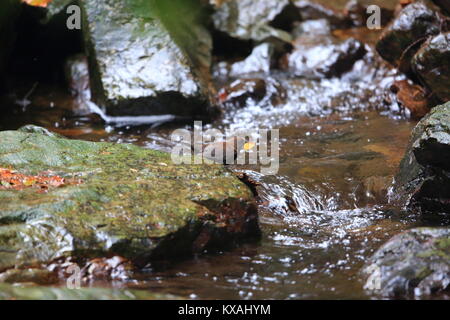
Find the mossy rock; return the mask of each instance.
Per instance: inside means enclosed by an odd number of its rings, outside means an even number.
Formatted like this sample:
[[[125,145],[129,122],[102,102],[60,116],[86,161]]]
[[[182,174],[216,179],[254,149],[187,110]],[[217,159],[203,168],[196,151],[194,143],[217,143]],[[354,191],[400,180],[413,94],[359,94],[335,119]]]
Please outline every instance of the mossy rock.
[[[397,200],[411,209],[426,213],[446,213],[450,212],[450,166],[448,160],[450,156],[450,101],[446,104],[434,107],[430,113],[419,122],[413,131],[410,144],[405,155],[400,164],[400,168],[395,180],[395,184],[393,192],[393,200]]]
[[[397,297],[405,297],[429,295],[442,291],[450,289],[450,228],[416,228],[400,234],[391,239],[378,250],[368,261],[362,272],[367,279],[365,286],[366,290],[377,292],[384,296]]]
[[[142,266],[153,260],[181,258],[205,250],[211,251],[231,247],[237,243],[259,234],[256,209],[251,190],[221,165],[173,165],[169,154],[124,144],[99,143],[71,140],[29,126],[26,131],[0,131],[0,168],[11,168],[24,175],[46,177],[57,176],[66,179],[66,183],[57,187],[50,186],[44,193],[31,184],[21,188],[9,188],[0,182],[0,269],[44,263],[59,257],[93,257],[119,255],[131,260],[138,266]]]
[[[155,294],[150,292],[144,291],[121,289],[84,288],[74,289],[51,287],[15,286],[4,284],[0,284],[0,300],[177,300],[181,298],[171,295]]]

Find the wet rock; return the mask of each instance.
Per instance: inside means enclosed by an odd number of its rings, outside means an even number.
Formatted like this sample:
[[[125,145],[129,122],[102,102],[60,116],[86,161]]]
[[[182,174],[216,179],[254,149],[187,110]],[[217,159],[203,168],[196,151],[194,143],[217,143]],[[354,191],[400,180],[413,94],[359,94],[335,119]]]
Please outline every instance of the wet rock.
[[[246,40],[251,39],[261,41],[269,37],[276,37],[290,42],[290,37],[288,33],[278,29],[274,28],[269,25],[282,11],[288,4],[289,0],[276,0],[278,1],[264,0],[255,1],[251,0],[228,0],[220,1],[212,0],[209,2],[214,6],[215,12],[212,17],[215,28],[230,35],[231,37]]]
[[[69,90],[70,90],[72,95],[76,97],[82,97],[88,101],[90,100],[89,70],[87,57],[82,54],[78,54],[68,58],[65,65],[65,75]]]
[[[208,90],[210,89],[209,77],[211,37],[201,23],[202,9],[196,0],[183,1],[179,0],[169,2],[161,0],[151,2],[134,0],[128,4],[115,0],[88,0],[82,2],[83,14],[86,18],[83,30],[89,58],[92,98],[99,105],[105,108],[109,115],[139,115],[172,114],[187,116],[204,116],[210,114],[211,110]]]
[[[219,91],[219,101],[226,107],[242,108],[251,104],[262,104],[277,105],[282,103],[286,97],[286,93],[283,87],[275,80],[271,78],[264,79],[258,78],[252,78],[248,79],[240,79],[233,82]]]
[[[269,43],[264,43],[254,48],[250,56],[248,56],[245,60],[238,62],[234,63],[231,67],[230,74],[228,74],[232,77],[236,77],[240,75],[252,73],[269,73],[271,68],[272,62],[272,58],[274,51],[274,47]]]
[[[302,21],[309,20],[326,19],[330,24],[334,28],[345,28],[351,26],[351,20],[344,14],[343,7],[341,7],[335,3],[328,1],[319,1],[300,0],[296,1],[293,1],[293,3],[298,9],[300,13]]]
[[[405,71],[409,71],[410,67],[410,59],[419,48],[421,43],[425,41],[428,36],[437,35],[440,31],[441,25],[441,21],[438,14],[439,9],[430,2],[426,0],[421,0],[408,5],[400,11],[398,15],[386,28],[376,46],[378,53],[389,62]]]
[[[380,8],[381,24],[383,26],[387,24],[393,18],[395,6],[397,1],[373,1],[349,0],[346,5],[344,11],[345,16],[350,20],[353,26],[363,27],[367,27],[367,22],[371,14],[367,13],[369,6],[376,5]]]
[[[313,79],[322,78],[329,78],[339,76],[352,69],[355,62],[364,57],[367,51],[362,43],[352,38],[345,40],[338,39],[324,32],[328,24],[312,20],[301,24],[299,28],[307,31],[300,34],[294,42],[294,50],[290,53],[286,55],[281,63],[283,67],[293,73],[294,75]]]
[[[450,100],[450,32],[442,33],[428,40],[416,54],[413,59],[412,62],[413,69],[420,79],[441,102],[446,102]]]
[[[447,160],[450,159],[450,102],[440,106],[434,107],[430,113],[420,121],[413,131],[411,141],[406,154],[401,163],[399,172],[396,177],[395,182],[395,186],[392,195],[393,200],[399,200],[410,208],[416,210],[426,213],[450,213],[450,162]]]
[[[76,289],[77,290],[66,288],[46,287],[24,286],[15,286],[4,284],[0,284],[0,300],[166,300],[164,299],[172,300],[180,298],[172,295],[156,294],[145,290],[137,291],[139,290],[117,289],[84,288]]]
[[[428,295],[450,289],[450,228],[417,228],[405,232],[394,237],[385,244],[371,257],[362,271],[363,275],[367,278],[365,289],[376,292],[384,296],[395,297],[403,297]]]
[[[228,248],[251,237],[258,236],[257,214],[251,190],[220,165],[173,165],[170,154],[143,149],[135,146],[70,140],[41,134],[16,131],[0,131],[0,167],[10,167],[20,174],[62,179],[62,184],[49,185],[44,191],[27,184],[19,190],[8,188],[0,190],[0,248],[0,270],[46,263],[62,257],[87,258],[97,258],[120,255],[140,267],[154,260],[180,258],[194,253]],[[65,183],[73,179],[78,180],[77,184]]]
[[[0,4],[0,80],[1,80],[8,59],[11,53],[16,36],[15,24],[16,20],[19,15],[20,11],[20,0],[2,0]]]
[[[39,285],[49,285],[57,283],[59,279],[56,274],[48,270],[33,268],[28,268],[24,269],[10,269],[0,274],[0,282],[13,284],[16,283],[31,283]]]
[[[87,282],[91,281],[100,280],[124,280],[128,279],[130,275],[133,270],[133,265],[127,260],[118,256],[107,259],[108,258],[99,258],[89,261],[82,271],[83,280]]]
[[[365,26],[368,17],[367,10],[368,6],[372,5],[376,5],[381,8],[382,25],[386,24],[393,16],[393,12],[397,3],[397,0],[361,0],[339,1],[317,0],[294,0],[293,3],[298,9],[302,20],[326,19],[330,24],[333,29],[347,28],[353,26]]]

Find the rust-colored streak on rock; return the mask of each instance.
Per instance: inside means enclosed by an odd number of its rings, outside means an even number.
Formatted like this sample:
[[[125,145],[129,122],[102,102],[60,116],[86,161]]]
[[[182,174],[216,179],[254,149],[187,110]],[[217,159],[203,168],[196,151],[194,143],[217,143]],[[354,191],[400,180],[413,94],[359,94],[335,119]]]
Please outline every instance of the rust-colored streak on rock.
[[[42,192],[46,191],[50,188],[56,188],[72,184],[78,184],[82,182],[79,180],[70,180],[63,178],[59,176],[39,175],[32,176],[23,174],[11,169],[0,168],[0,190],[22,190],[28,188],[35,188]]]

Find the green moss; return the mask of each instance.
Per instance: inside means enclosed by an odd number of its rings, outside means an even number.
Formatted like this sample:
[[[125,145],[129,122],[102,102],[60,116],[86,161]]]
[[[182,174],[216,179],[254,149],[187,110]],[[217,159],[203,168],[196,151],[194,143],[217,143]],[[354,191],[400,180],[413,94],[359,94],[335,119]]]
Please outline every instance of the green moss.
[[[0,230],[0,245],[17,250],[17,263],[21,264],[52,259],[58,256],[78,253],[96,255],[100,253],[110,252],[139,260],[152,254],[166,238],[187,228],[192,229],[187,245],[175,254],[187,254],[200,229],[205,223],[214,226],[222,204],[229,202],[239,203],[239,210],[244,212],[242,220],[253,205],[251,190],[219,165],[205,165],[179,166],[173,165],[169,154],[140,148],[136,146],[68,140],[53,136],[15,131],[0,132],[0,167],[12,167],[22,173],[35,175],[46,171],[70,179],[81,179],[81,183],[50,190],[46,193],[38,193],[32,188],[19,191],[0,190],[1,207],[0,212],[1,229],[14,222],[27,228],[14,237]],[[216,203],[218,212],[212,212],[200,203],[208,200]],[[204,220],[199,213],[210,212],[214,219]],[[10,262],[0,264],[4,269]],[[4,254],[0,252],[0,262]]]
[[[108,289],[92,288],[70,289],[66,288],[38,287],[20,287],[4,284],[0,284],[0,300],[137,300],[162,300],[164,299],[175,300],[180,298],[170,295],[155,294],[147,291]]]

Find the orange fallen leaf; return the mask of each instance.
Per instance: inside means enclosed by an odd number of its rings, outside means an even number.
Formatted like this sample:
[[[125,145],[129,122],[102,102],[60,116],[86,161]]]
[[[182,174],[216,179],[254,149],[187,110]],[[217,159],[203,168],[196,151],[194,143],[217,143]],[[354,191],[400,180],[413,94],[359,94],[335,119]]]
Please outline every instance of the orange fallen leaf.
[[[31,6],[45,7],[53,0],[22,0],[22,2],[24,2]]]

